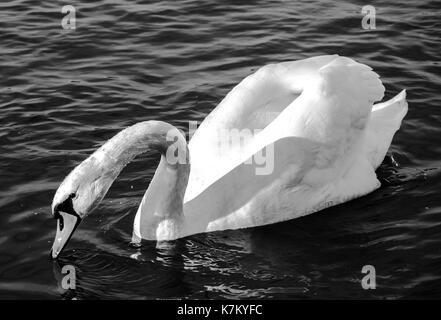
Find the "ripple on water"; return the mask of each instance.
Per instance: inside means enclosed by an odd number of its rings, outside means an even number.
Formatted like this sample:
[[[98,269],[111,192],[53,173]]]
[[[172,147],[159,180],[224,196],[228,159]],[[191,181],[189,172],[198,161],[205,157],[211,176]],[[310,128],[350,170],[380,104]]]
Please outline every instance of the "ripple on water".
[[[0,298],[148,299],[153,298],[381,298],[440,298],[441,259],[439,235],[441,231],[440,172],[441,120],[439,86],[441,79],[439,21],[436,1],[402,2],[383,1],[377,11],[377,29],[368,31],[361,28],[361,2],[279,1],[168,2],[164,1],[77,1],[77,28],[73,33],[61,29],[60,3],[16,0],[1,4],[0,17],[2,51],[0,87],[0,244]],[[264,64],[298,59],[329,53],[348,55],[373,67],[382,77],[388,99],[406,87],[409,101],[409,112],[378,174],[383,187],[368,196],[297,220],[251,229],[196,235],[160,246],[144,241],[140,247],[130,245],[134,213],[158,163],[157,154],[146,154],[127,167],[98,210],[83,222],[58,263],[49,262],[48,256],[55,231],[55,222],[51,219],[50,206],[53,194],[63,177],[93,150],[119,130],[138,121],[153,119],[168,121],[188,131],[187,121],[201,121],[237,82]],[[65,292],[60,285],[61,268],[68,263],[76,267],[78,279],[76,292]],[[361,290],[361,268],[368,263],[376,267],[377,290]]]

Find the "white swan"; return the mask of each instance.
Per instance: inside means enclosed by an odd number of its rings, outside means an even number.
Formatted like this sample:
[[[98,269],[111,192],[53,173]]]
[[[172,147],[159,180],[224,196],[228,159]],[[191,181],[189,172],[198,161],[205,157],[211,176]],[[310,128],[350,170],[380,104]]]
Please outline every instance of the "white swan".
[[[118,133],[73,170],[60,185],[53,199],[52,212],[58,220],[56,237],[52,249],[52,256],[57,258],[81,220],[99,204],[123,167],[137,155],[151,148],[162,152],[161,161],[136,213],[133,232],[133,242],[141,239],[158,240],[171,240],[202,232],[258,226],[295,218],[332,206],[369,193],[380,186],[374,171],[381,163],[400,124],[407,111],[405,90],[389,101],[372,106],[374,102],[383,99],[384,88],[377,74],[369,67],[344,57],[329,55],[293,62],[285,62],[266,66],[242,80],[204,120],[187,146],[184,136],[174,127],[164,122],[150,121],[138,123]],[[233,132],[241,134],[244,130],[253,133],[248,139],[225,142],[225,137],[231,138]],[[267,168],[255,160],[266,160]],[[182,156],[178,162],[169,154]]]

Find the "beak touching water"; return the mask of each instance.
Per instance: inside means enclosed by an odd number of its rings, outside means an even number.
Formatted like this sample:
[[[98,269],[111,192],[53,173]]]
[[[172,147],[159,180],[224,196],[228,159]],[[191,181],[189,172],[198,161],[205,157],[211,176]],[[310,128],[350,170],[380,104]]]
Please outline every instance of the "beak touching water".
[[[77,215],[73,213],[67,213],[62,211],[58,211],[54,213],[57,220],[57,227],[56,234],[52,248],[51,252],[51,256],[53,259],[57,258],[67,244],[75,230],[80,223],[82,219]]]
[[[166,139],[168,130],[170,125],[165,126],[158,122],[147,121],[128,127],[110,139],[87,158],[75,167],[64,179],[56,191],[51,206],[53,215],[57,222],[57,229],[50,256],[55,259],[61,254],[80,222],[100,204],[113,182],[122,170],[136,155],[146,151],[149,147],[154,146],[162,151],[164,145],[168,146]],[[139,141],[148,141],[143,144]]]

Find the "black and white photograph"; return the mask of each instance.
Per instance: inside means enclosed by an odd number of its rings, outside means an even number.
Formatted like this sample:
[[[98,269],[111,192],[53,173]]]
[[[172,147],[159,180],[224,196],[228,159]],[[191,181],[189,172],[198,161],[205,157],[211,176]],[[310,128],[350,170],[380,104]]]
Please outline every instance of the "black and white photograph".
[[[441,2],[436,0],[337,0],[206,0],[65,0],[61,1],[7,0],[0,2],[0,300],[146,300],[149,304],[160,303],[168,314],[195,319],[238,316],[260,318],[271,315],[264,303],[283,300],[441,300]]]

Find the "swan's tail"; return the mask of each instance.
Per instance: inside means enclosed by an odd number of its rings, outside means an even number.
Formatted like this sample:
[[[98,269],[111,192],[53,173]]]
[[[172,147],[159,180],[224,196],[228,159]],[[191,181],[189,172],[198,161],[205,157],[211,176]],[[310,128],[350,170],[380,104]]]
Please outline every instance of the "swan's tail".
[[[377,168],[383,160],[388,150],[395,133],[400,127],[402,121],[408,110],[408,105],[406,99],[406,91],[404,90],[393,98],[385,102],[374,105],[372,109],[371,118],[368,125],[366,138],[367,142],[365,145],[368,158],[372,164],[374,168]]]

